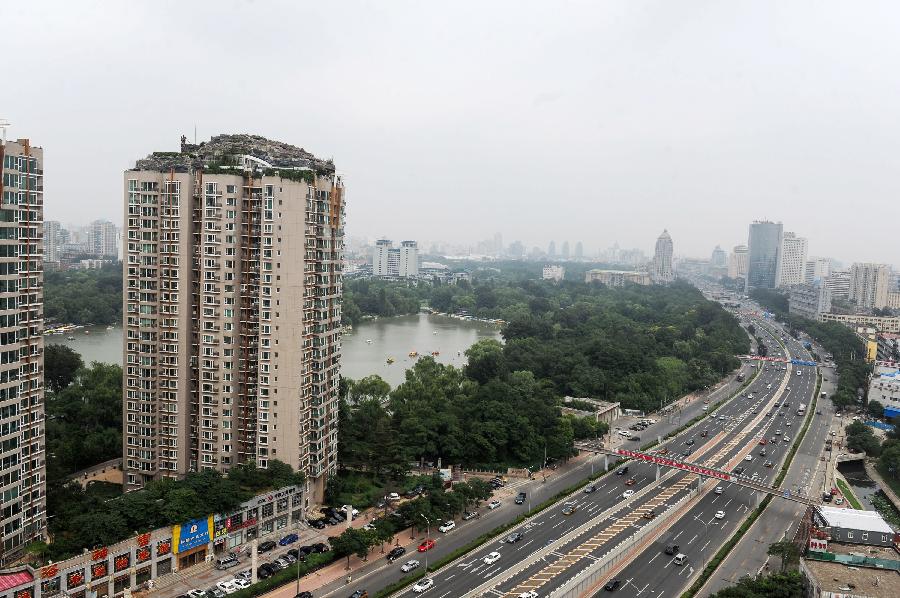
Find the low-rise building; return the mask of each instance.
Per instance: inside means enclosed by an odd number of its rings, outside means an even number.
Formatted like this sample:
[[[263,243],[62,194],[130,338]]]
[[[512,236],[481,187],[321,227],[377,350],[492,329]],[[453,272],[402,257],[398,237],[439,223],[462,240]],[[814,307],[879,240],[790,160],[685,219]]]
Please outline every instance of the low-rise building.
[[[797,284],[790,287],[789,304],[789,313],[814,320],[818,320],[820,315],[831,311],[831,293],[827,286],[823,284],[818,285],[812,284]]]
[[[611,425],[617,419],[621,416],[621,404],[618,402],[610,402],[588,398],[572,397],[566,396],[564,400],[565,407],[563,409],[575,414],[590,416],[591,415],[595,416],[598,422],[604,422]],[[590,405],[591,409],[587,410],[584,405]]]
[[[868,392],[868,401],[876,400],[884,406],[884,414],[886,418],[892,418],[900,415],[900,364],[894,361],[876,361]]]
[[[544,265],[542,272],[542,280],[551,280],[555,282],[559,282],[563,280],[565,273],[565,269],[563,266],[555,265]]]
[[[869,545],[843,544],[817,540],[810,540],[811,549],[800,561],[799,569],[809,582],[807,596],[814,598],[894,598],[900,595],[900,556],[893,547],[877,547]]]
[[[38,568],[25,565],[0,571],[0,598],[47,598],[58,595],[74,598],[122,597],[127,589],[134,591],[147,582],[211,560],[255,539],[276,539],[299,528],[306,515],[303,506],[303,490],[301,486],[288,486],[255,496],[228,514],[217,514],[140,534],[111,546],[95,548],[80,555]]]
[[[614,287],[623,287],[627,284],[645,285],[651,285],[651,278],[648,272],[597,269],[593,269],[586,272],[585,279],[586,283],[601,283],[607,286]]]
[[[868,326],[874,328],[877,332],[900,333],[900,317],[883,317],[860,314],[848,314],[822,313],[820,317],[820,321],[832,321],[842,323],[854,328],[858,326]]]
[[[866,511],[826,506],[814,506],[811,514],[813,526],[827,533],[829,541],[878,546],[891,547],[898,540],[898,536],[879,513],[875,511]]]

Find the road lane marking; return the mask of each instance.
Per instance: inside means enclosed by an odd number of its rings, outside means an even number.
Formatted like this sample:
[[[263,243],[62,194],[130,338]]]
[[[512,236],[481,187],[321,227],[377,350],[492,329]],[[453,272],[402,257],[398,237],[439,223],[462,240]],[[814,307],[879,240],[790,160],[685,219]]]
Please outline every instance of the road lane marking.
[[[648,562],[648,564],[651,564],[659,555],[659,553],[656,553]]]

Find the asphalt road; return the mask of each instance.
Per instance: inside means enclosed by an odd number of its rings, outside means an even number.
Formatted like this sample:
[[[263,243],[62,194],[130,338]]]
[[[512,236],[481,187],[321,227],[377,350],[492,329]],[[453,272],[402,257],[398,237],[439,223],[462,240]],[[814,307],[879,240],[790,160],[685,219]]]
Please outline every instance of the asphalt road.
[[[807,507],[793,502],[776,499],[772,501],[760,517],[732,550],[700,592],[699,596],[707,596],[735,583],[741,578],[748,575],[752,576],[761,570],[769,558],[766,553],[769,545],[785,537],[790,538],[794,536],[800,517]],[[818,400],[816,409],[822,414],[814,415],[807,433],[796,454],[784,482],[792,490],[815,497],[824,490],[825,470],[826,463],[821,460],[824,450],[824,442],[830,430],[835,424],[833,404],[827,398]],[[821,391],[826,392],[829,397],[835,391],[837,378],[835,371],[829,368],[822,368],[823,380]],[[820,347],[815,347],[816,352],[820,355],[827,353]]]
[[[546,510],[515,530],[524,533],[523,539],[513,544],[504,544],[501,539],[490,543],[432,575],[436,583],[425,594],[439,598],[461,596],[489,580],[503,578],[514,572],[510,579],[497,585],[496,590],[503,594],[517,594],[534,587],[543,596],[567,580],[572,572],[571,553],[577,550],[587,555],[577,560],[597,558],[617,542],[628,537],[647,521],[640,517],[649,504],[659,509],[682,498],[696,485],[697,477],[679,472],[664,472],[662,481],[642,496],[625,500],[622,493],[629,488],[639,492],[655,484],[656,467],[642,463],[629,463],[630,473],[625,476],[610,475],[600,481],[596,492],[589,494],[578,492],[570,498],[578,506],[575,514],[563,515],[561,505]],[[684,450],[686,440],[695,439],[695,458],[701,463],[712,457],[711,465],[722,465],[737,458],[742,449],[755,448],[754,432],[772,433],[766,428],[776,422],[788,430],[787,422],[796,418],[796,398],[790,415],[765,417],[766,406],[775,403],[775,394],[785,377],[798,389],[787,392],[799,395],[810,378],[811,369],[794,382],[792,370],[777,370],[769,366],[746,391],[754,391],[754,399],[734,399],[725,404],[712,417],[664,444],[674,452]],[[524,559],[573,530],[583,527],[577,536],[525,569],[518,572]],[[685,407],[684,421],[702,412],[703,402],[697,401]],[[763,459],[755,458],[749,465],[757,466],[771,480],[775,470],[762,468]],[[501,553],[501,560],[489,565],[482,561],[493,550]],[[358,586],[370,590],[380,587],[372,579]],[[783,457],[784,447],[783,443],[775,448],[773,460]],[[700,438],[700,431],[705,428],[710,429],[709,438]],[[624,480],[635,477],[635,486],[627,487]],[[412,594],[411,588],[400,594]],[[648,439],[644,431],[642,443]]]
[[[514,505],[514,493],[502,500],[502,507],[492,511],[482,508],[482,517],[468,522],[457,521],[457,528],[447,534],[441,534],[433,530],[431,536],[437,539],[435,547],[427,553],[430,563],[438,560],[469,543],[490,530],[508,523],[559,492],[575,484],[589,479],[592,473],[602,471],[604,466],[604,457],[594,456],[574,468],[562,471],[553,472],[546,483],[541,483],[540,478],[516,485],[515,491],[526,491],[529,501],[522,505]],[[312,592],[316,598],[349,596],[353,591],[365,589],[371,595],[383,588],[398,581],[407,575],[400,571],[400,567],[406,560],[415,559],[425,564],[425,555],[408,553],[390,565],[382,558],[374,559],[366,566],[354,572],[352,583],[336,582]],[[640,441],[618,439],[615,446],[635,450],[658,436],[664,437],[703,412],[704,402],[699,398],[664,416],[650,415],[657,423],[639,433]],[[733,374],[726,382],[707,394],[711,404],[732,395],[742,385]],[[530,537],[515,545],[523,555],[539,546]],[[614,496],[608,492],[601,504],[614,504],[621,493],[617,492]],[[588,511],[580,511],[575,514],[573,521],[587,521]],[[438,597],[449,590],[435,591],[437,585],[427,593]],[[749,374],[752,370],[748,365],[741,369]],[[543,513],[552,514],[555,509],[551,508]],[[645,468],[644,478],[651,471]],[[616,477],[619,485],[624,481]],[[599,497],[599,491],[592,496]],[[489,542],[486,547],[495,545]]]
[[[654,598],[679,595],[739,526],[750,510],[756,507],[763,496],[751,489],[727,483],[719,483],[723,493],[709,492],[683,516],[674,522],[623,569],[614,575],[622,583],[616,594]],[[790,390],[785,390],[782,400],[791,406],[782,410],[785,415],[764,416],[763,425],[755,428],[750,440],[752,461],[742,463],[746,468],[745,476],[757,473],[767,484],[772,484],[791,446],[782,439],[788,434],[792,443],[802,427],[804,417],[796,415],[800,402],[808,406],[811,402],[816,382],[815,369],[808,367],[792,368],[787,371],[776,371],[782,375],[787,374]],[[686,566],[673,565],[673,557],[665,554],[664,549],[667,544],[678,544],[680,551],[689,557]],[[808,354],[798,342],[789,337],[785,342],[792,356],[808,359]],[[770,440],[764,447],[758,444],[760,434],[768,439],[775,438],[779,441],[774,447]],[[791,501],[781,501],[776,499],[776,503],[787,505],[788,510],[793,511],[793,507],[805,508]],[[765,460],[773,461],[773,468],[764,467]],[[716,518],[717,511],[723,511],[723,519]],[[762,449],[766,451],[765,457],[759,456]],[[798,369],[803,373],[799,377],[795,373]],[[594,595],[599,596],[607,592],[601,591]]]

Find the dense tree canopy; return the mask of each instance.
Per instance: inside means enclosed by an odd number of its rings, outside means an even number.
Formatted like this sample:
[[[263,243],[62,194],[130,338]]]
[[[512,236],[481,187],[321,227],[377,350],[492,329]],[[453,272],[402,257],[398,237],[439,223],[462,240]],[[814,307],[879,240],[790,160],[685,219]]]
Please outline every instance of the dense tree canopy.
[[[123,277],[121,264],[116,264],[93,270],[46,271],[44,277],[44,294],[45,316],[48,322],[82,324],[117,324],[122,322],[122,291]]]
[[[79,353],[64,345],[46,344],[44,351],[44,361],[45,381],[48,389],[54,393],[66,387],[75,379],[76,374],[83,366],[83,362]]]

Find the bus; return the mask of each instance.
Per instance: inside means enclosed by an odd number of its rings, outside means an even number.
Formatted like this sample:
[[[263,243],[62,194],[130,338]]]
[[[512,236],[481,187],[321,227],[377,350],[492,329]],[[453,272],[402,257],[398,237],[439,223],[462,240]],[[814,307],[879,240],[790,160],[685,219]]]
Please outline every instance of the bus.
[[[800,404],[797,411],[797,415],[802,417],[805,413],[806,407],[804,404]]]

